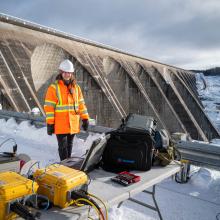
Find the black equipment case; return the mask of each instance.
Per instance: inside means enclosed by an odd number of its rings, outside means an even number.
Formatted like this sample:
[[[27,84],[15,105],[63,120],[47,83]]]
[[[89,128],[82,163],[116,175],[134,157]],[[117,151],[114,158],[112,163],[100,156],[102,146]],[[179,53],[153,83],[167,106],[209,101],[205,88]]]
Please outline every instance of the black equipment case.
[[[122,118],[122,123],[120,127],[121,130],[128,133],[135,133],[140,134],[144,133],[145,134],[154,135],[154,133],[156,129],[157,122],[153,117],[149,116],[140,115],[131,113],[123,120]]]
[[[154,141],[152,137],[156,127],[156,121],[151,117],[143,116],[135,114],[129,114],[118,129],[110,132],[111,136],[107,143],[102,159],[103,161],[103,168],[108,171],[114,172],[118,172],[126,170],[137,170],[146,171],[151,169],[152,161],[153,149]]]

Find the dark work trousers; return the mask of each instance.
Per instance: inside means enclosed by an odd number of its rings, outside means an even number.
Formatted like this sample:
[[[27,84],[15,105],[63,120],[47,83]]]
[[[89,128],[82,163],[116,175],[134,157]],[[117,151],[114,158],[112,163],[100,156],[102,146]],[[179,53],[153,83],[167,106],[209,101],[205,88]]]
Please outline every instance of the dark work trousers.
[[[61,161],[67,158],[70,158],[71,157],[72,149],[73,139],[75,135],[76,134],[57,134],[56,137],[57,137],[58,145],[58,150],[60,158]]]

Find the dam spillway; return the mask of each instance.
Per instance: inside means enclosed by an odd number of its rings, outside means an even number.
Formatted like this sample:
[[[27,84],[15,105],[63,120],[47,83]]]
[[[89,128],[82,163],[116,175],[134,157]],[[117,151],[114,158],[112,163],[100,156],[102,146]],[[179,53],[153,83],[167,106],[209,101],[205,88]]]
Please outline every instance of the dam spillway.
[[[206,141],[215,138],[219,137],[219,133],[205,113],[197,92],[195,74],[189,71],[172,66],[164,64],[131,54],[111,47],[80,38],[46,27],[2,14],[0,16],[0,87],[1,103],[4,109],[22,112],[30,112],[32,108],[37,107],[43,112],[43,103],[46,90],[50,83],[53,82],[58,72],[59,63],[66,58],[70,59],[75,65],[77,82],[81,86],[91,119],[92,118],[96,119],[98,125],[116,128],[120,123],[120,119],[126,116],[129,112],[152,116],[158,121],[158,127],[166,129],[171,133],[178,132],[188,133],[192,138]]]

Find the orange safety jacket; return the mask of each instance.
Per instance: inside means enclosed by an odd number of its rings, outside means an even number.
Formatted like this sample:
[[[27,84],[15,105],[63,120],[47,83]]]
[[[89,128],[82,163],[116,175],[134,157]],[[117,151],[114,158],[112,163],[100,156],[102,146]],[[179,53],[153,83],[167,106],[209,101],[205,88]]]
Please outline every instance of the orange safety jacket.
[[[46,124],[54,124],[55,130],[55,134],[65,134],[69,133],[72,134],[80,132],[80,119],[89,119],[89,116],[87,110],[81,90],[79,84],[72,84],[67,87],[62,80],[57,80],[55,83],[50,85],[48,89],[46,94],[44,108],[46,115]]]

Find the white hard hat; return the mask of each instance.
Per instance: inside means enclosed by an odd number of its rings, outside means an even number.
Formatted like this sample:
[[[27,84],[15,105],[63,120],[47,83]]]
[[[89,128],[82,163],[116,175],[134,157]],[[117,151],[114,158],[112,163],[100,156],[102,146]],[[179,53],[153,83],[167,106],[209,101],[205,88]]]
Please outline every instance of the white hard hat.
[[[74,72],[74,66],[72,62],[69,60],[67,59],[65,60],[60,63],[59,70],[61,70],[65,72]]]

